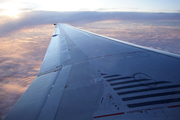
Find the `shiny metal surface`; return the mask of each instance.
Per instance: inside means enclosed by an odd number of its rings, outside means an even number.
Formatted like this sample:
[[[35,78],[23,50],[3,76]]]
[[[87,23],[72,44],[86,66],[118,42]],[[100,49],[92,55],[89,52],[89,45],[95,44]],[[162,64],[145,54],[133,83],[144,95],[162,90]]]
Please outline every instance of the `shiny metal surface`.
[[[179,113],[180,109],[180,61],[180,56],[128,43],[120,41],[85,31],[63,24],[56,24],[55,31],[40,70],[37,77],[28,89],[19,100],[10,112],[6,117],[5,120],[17,119],[20,120],[26,119],[31,120],[43,119],[68,120],[90,120],[95,119],[99,120],[128,119],[136,120],[145,119],[152,119],[163,120],[167,119],[171,120],[175,119],[178,120],[180,117]]]

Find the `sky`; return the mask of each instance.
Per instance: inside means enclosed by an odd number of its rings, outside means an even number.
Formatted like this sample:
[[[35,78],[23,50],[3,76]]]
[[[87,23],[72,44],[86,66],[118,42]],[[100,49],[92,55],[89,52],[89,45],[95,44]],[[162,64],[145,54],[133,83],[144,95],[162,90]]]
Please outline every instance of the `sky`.
[[[180,5],[180,0],[149,0],[151,1],[143,0],[125,0],[127,1],[121,0],[88,0],[90,1],[84,0],[52,0],[48,1],[40,0],[0,0],[0,36],[16,30],[38,25],[52,24],[58,22],[76,25],[79,24],[83,24],[89,22],[89,23],[94,22],[105,20],[180,20],[180,10],[179,3]]]
[[[54,30],[54,23],[65,23],[89,31],[133,43],[169,52],[177,54],[180,54],[180,0],[103,0],[92,0],[88,1],[82,0],[52,0],[48,1],[40,0],[0,0],[0,87],[0,120],[3,119],[24,92],[35,78],[39,70]]]
[[[29,11],[36,11],[40,10],[45,11],[56,11],[60,12],[67,11],[112,11],[139,12],[166,12],[170,13],[175,12],[180,12],[180,7],[179,9],[180,1],[180,0],[148,0],[150,1],[144,0],[88,0],[90,1],[84,0],[50,0],[46,1],[42,0],[0,0],[0,15],[8,15],[12,17],[18,17],[18,14],[22,12]]]

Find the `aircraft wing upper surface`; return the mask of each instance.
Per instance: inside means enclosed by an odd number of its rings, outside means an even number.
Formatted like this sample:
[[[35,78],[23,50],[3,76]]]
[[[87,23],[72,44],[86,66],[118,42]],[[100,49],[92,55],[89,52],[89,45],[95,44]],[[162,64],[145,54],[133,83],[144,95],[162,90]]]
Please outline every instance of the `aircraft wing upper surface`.
[[[138,119],[156,119],[160,120],[171,119],[180,119],[180,56],[128,43],[117,40],[81,30],[65,24],[56,24],[56,28],[45,56],[39,72],[36,78],[5,118],[5,120],[90,120],[94,119],[97,120]]]

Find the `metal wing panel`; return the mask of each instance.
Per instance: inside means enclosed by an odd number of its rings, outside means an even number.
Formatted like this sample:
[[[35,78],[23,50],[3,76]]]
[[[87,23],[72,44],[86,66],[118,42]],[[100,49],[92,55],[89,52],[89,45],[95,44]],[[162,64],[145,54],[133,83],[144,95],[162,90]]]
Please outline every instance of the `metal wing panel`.
[[[81,120],[88,119],[86,120],[98,119],[96,120],[105,119],[107,120],[118,119],[179,119],[180,117],[178,111],[180,111],[180,73],[179,75],[180,67],[180,57],[176,55],[128,43],[120,41],[85,31],[63,24],[56,24],[55,31],[41,67],[40,71],[37,78],[23,95],[5,119],[9,118],[14,118],[23,119],[27,116],[29,120],[36,119],[53,119],[57,120],[61,119],[66,120],[72,119]],[[18,108],[17,111],[25,112],[25,116],[14,111]],[[41,91],[38,96],[34,95],[37,92]],[[34,107],[29,107],[35,102]],[[35,112],[31,112],[37,108],[38,108]],[[37,102],[33,101],[37,98]],[[24,110],[27,108],[31,108],[28,110]],[[43,90],[38,90],[42,87]],[[45,101],[41,103],[40,101]]]
[[[70,65],[63,67],[63,68],[60,73],[58,77],[57,78],[56,82],[55,82],[51,91],[49,94],[49,95],[43,108],[39,116],[38,120],[46,120],[44,119],[53,120],[55,118],[58,107],[61,101],[61,100],[64,90],[69,74],[71,70],[71,65]]]
[[[44,58],[43,62],[39,71],[39,75],[42,74],[46,73],[50,70],[53,71],[51,70],[55,70],[62,65],[60,57],[60,40],[61,42],[62,38],[60,38],[60,31],[58,35],[57,32],[58,30],[59,32],[59,28],[56,28],[55,31],[56,34],[54,35],[53,36],[49,45],[48,49]]]
[[[132,46],[136,48],[140,48],[145,50],[148,51],[155,52],[156,53],[163,54],[163,55],[172,57],[177,58],[179,59],[180,57],[180,55],[176,54],[163,51],[151,48],[145,47],[146,46],[142,46],[135,44],[131,43],[116,39],[104,36],[94,33],[84,30],[76,28],[72,26],[69,26],[75,29],[79,30],[87,34],[88,33],[92,35],[94,35],[100,37],[105,38],[109,40],[119,42],[117,43],[125,44],[127,46]]]
[[[158,118],[167,119],[167,118],[172,119],[179,118],[178,112],[179,108],[170,106],[179,106],[180,103],[179,98],[179,82],[180,76],[178,72],[176,72],[180,70],[180,65],[179,56],[172,54],[159,51],[131,44],[126,44],[128,43],[114,41],[114,40],[93,34],[64,25],[61,25],[61,29],[63,29],[66,35],[66,38],[72,41],[81,52],[87,57],[85,60],[89,61],[93,68],[96,73],[99,73],[100,77],[98,75],[93,81],[89,82],[89,85],[94,84],[98,81],[98,82],[103,83],[103,94],[98,102],[99,106],[97,110],[93,113],[94,119],[118,119],[122,118],[127,119],[134,119],[135,116],[139,119],[143,117],[154,119]],[[71,86],[84,86],[79,83],[75,84],[75,80],[73,83],[67,83],[67,87],[69,85],[75,90],[76,87]],[[86,80],[90,81],[86,78],[83,82],[86,87],[88,83],[84,81]],[[74,74],[81,75],[76,71],[74,70]],[[74,79],[69,77],[68,81],[72,81]],[[63,102],[69,99],[67,98],[63,98]],[[64,118],[69,119],[72,117],[69,116]],[[72,95],[69,93],[65,93],[65,95]],[[75,69],[80,71],[84,71],[77,68]],[[89,107],[88,103],[84,107]],[[84,119],[84,115],[80,118]],[[130,93],[135,91],[137,93]],[[68,87],[65,91],[68,91]],[[72,118],[76,118],[74,115]],[[141,92],[144,90],[146,92]],[[84,96],[79,96],[80,98]],[[65,112],[68,114],[68,111]],[[82,62],[78,64],[82,64]]]
[[[59,72],[54,72],[41,76],[37,77],[26,91],[21,97],[15,105],[8,114],[5,119],[6,120],[37,120],[42,109],[42,108],[44,105],[48,95],[57,76]]]
[[[122,44],[119,42],[113,41],[105,38],[88,33],[79,30],[66,25],[61,25],[61,26],[66,33],[67,33],[69,37],[78,47],[84,54],[88,56],[88,58],[91,58],[99,56],[112,55],[122,53],[132,52],[137,51],[144,51],[141,49],[130,46]],[[119,47],[120,46],[122,47]]]

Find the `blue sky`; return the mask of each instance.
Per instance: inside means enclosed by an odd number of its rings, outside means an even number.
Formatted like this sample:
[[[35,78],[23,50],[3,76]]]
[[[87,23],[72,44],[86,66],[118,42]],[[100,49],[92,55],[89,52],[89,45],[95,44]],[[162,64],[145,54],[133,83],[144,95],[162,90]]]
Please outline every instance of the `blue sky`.
[[[180,0],[88,0],[90,1],[82,0],[51,0],[47,1],[43,0],[0,0],[0,15],[6,15],[17,18],[19,13],[27,11],[35,11],[39,10],[46,11],[56,11],[60,12],[67,11],[103,11],[108,12],[106,11],[131,12],[158,12],[175,13],[180,12]]]

